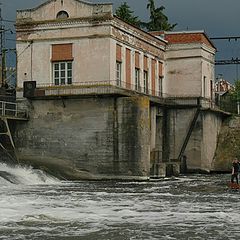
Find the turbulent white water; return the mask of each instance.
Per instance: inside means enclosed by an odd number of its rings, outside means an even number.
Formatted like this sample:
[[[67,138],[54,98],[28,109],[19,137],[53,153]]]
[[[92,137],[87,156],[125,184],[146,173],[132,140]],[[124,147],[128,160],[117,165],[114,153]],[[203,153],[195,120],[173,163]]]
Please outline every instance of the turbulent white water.
[[[57,179],[46,175],[45,173],[40,170],[31,168],[32,167],[23,167],[19,165],[11,166],[8,165],[4,163],[0,163],[0,186],[5,184],[8,183],[22,184],[26,185],[43,184],[53,184],[59,182]]]
[[[2,172],[0,180],[0,239],[18,240],[23,239],[69,240],[76,239],[97,240],[160,239],[238,239],[240,232],[238,224],[240,217],[239,197],[240,192],[229,190],[226,185],[229,175],[202,175],[183,177],[173,180],[149,182],[62,182],[47,175],[40,171],[29,168],[23,168],[17,167],[13,168],[0,163],[0,168]]]

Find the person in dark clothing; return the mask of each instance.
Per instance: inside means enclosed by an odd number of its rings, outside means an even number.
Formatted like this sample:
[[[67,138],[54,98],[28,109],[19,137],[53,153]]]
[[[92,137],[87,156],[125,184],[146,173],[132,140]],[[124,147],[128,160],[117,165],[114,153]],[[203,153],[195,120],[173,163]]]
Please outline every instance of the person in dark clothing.
[[[236,183],[238,184],[238,177],[239,167],[239,163],[237,158],[236,157],[233,161],[232,166],[232,172],[231,179],[231,183],[234,183],[234,179],[236,179]]]

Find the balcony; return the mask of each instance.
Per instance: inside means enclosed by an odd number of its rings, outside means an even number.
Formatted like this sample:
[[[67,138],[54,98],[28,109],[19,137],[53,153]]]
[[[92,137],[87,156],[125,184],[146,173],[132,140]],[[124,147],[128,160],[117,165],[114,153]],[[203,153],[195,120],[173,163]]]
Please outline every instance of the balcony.
[[[67,85],[59,85],[47,84],[45,85],[37,84],[35,89],[31,96],[28,96],[28,98],[37,99],[44,99],[60,97],[66,97],[89,96],[107,95],[130,96],[135,96],[139,95],[144,96],[148,96],[151,102],[171,107],[195,107],[200,106],[205,109],[214,109],[218,110],[218,108],[213,101],[209,99],[196,96],[190,96],[186,95],[182,96],[175,96],[158,91],[156,89],[152,89],[147,86],[144,87],[137,85],[121,81],[113,80],[108,80],[106,81],[77,82]]]

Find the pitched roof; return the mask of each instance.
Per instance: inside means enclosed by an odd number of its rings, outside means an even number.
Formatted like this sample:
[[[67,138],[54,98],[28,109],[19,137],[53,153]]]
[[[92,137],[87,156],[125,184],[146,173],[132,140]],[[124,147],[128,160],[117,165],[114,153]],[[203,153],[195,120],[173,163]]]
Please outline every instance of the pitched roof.
[[[188,31],[170,32],[160,31],[152,32],[150,33],[156,36],[161,36],[171,44],[178,44],[195,43],[200,42],[198,43],[203,43],[215,49],[217,49],[216,48],[205,32],[202,30],[198,31]]]

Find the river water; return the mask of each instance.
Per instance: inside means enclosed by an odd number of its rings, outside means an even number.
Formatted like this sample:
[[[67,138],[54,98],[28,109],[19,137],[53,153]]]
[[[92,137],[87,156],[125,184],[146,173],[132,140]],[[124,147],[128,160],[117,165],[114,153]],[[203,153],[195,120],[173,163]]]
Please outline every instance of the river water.
[[[94,240],[134,240],[161,239],[165,240],[172,239],[238,239],[240,235],[240,228],[239,224],[240,218],[240,191],[229,190],[227,186],[229,175],[191,175],[162,181],[136,182],[116,182],[112,181],[100,182],[90,182],[86,181],[76,182],[64,182],[47,175],[40,171],[29,168],[11,167],[0,163],[0,239],[13,240],[27,239],[32,240],[75,240],[79,239]]]

